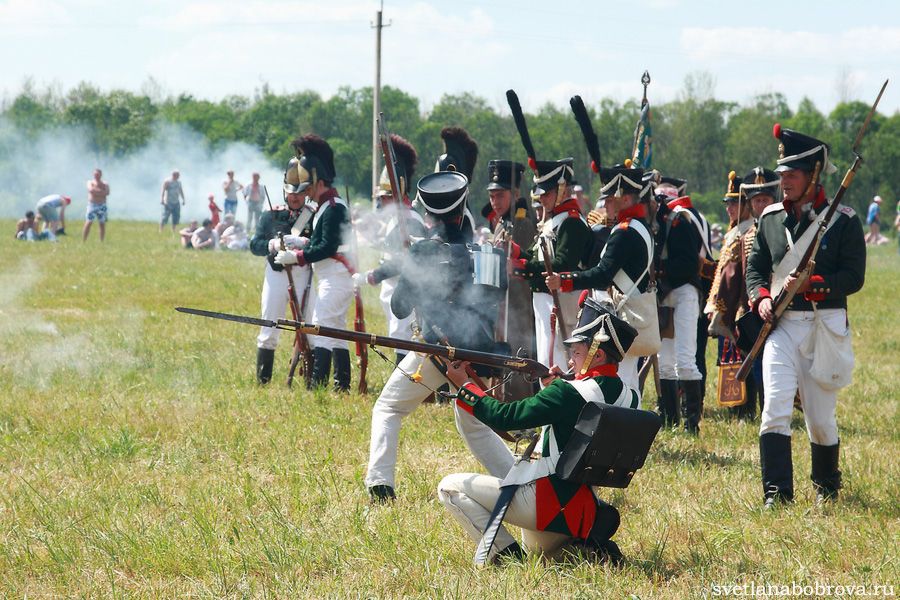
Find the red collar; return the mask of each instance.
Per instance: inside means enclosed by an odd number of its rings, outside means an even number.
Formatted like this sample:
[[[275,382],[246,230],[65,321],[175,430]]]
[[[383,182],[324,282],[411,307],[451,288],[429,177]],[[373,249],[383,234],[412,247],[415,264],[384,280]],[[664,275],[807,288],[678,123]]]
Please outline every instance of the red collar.
[[[339,197],[338,191],[332,187],[325,190],[319,198],[318,203],[320,206],[326,203],[326,202],[333,205],[335,198]]]
[[[619,211],[617,218],[618,222],[622,223],[633,218],[637,218],[642,219],[646,217],[647,211],[646,205],[640,203]]]
[[[669,209],[673,210],[677,207],[688,209],[693,208],[691,200],[689,196],[683,196],[671,201],[667,204]]]
[[[580,209],[578,205],[577,199],[571,198],[573,199],[568,199],[562,203],[554,207],[551,213],[554,216],[564,213],[570,213],[573,211],[580,214]]]
[[[618,364],[614,363],[607,363],[609,364],[600,365],[588,370],[586,373],[577,375],[575,379],[580,380],[601,376],[606,376],[608,377],[617,376]]]

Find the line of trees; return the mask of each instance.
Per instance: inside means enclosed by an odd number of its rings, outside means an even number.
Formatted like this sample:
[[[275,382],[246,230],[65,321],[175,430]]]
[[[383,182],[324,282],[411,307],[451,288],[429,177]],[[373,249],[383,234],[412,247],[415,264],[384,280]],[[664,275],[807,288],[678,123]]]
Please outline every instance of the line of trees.
[[[128,155],[144,146],[159,121],[183,124],[202,134],[213,149],[237,140],[257,146],[276,165],[285,165],[291,155],[289,141],[302,132],[316,132],[329,140],[335,152],[340,185],[347,185],[360,197],[368,197],[371,180],[371,138],[372,88],[344,88],[328,99],[312,91],[276,95],[265,85],[252,97],[232,96],[215,103],[184,94],[172,97],[118,90],[104,91],[84,82],[66,93],[35,89],[27,83],[15,97],[4,101],[1,115],[18,130],[32,136],[59,126],[75,126],[84,131],[99,162],[105,157]],[[826,115],[807,98],[793,111],[781,93],[760,94],[744,105],[715,99],[712,76],[701,73],[687,78],[677,100],[652,105],[653,166],[665,173],[689,180],[689,191],[716,221],[723,217],[720,201],[730,169],[742,174],[757,165],[774,167],[778,145],[770,133],[775,122],[830,142],[839,172],[825,181],[833,192],[851,158],[852,141],[870,106],[864,101],[842,102]],[[399,89],[386,87],[381,99],[390,130],[410,139],[420,154],[419,177],[429,171],[442,148],[439,133],[444,125],[463,125],[480,144],[479,168],[473,184],[480,190],[486,185],[486,162],[493,158],[525,159],[511,116],[496,111],[484,98],[471,94],[446,95],[425,114],[418,99]],[[893,200],[892,190],[900,188],[900,112],[891,116],[875,115],[862,151],[867,160],[846,201],[861,212],[876,193]],[[527,117],[539,158],[576,157],[576,177],[589,189],[597,184],[589,178],[589,159],[571,112],[549,104]],[[637,100],[586,99],[607,165],[621,162],[630,155],[633,131],[640,107]]]

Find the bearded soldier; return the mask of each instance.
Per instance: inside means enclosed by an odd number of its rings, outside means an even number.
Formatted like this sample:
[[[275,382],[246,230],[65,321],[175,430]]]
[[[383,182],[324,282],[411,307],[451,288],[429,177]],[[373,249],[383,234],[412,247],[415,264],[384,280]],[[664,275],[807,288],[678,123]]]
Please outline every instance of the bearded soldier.
[[[262,318],[272,320],[283,319],[289,299],[289,281],[284,266],[274,261],[283,244],[286,248],[301,249],[307,244],[311,230],[310,223],[316,209],[315,205],[305,204],[306,194],[299,190],[298,169],[298,159],[292,158],[285,173],[283,191],[285,198],[285,205],[276,206],[261,215],[254,235],[249,244],[252,254],[267,257],[261,300]],[[275,353],[281,329],[262,327],[257,338],[257,381],[261,384],[266,384],[271,380]],[[302,301],[301,296],[311,274],[310,266],[291,266],[298,302]],[[312,302],[307,301],[304,315],[297,315],[298,319],[306,320],[311,312]],[[305,374],[309,383],[309,374]]]
[[[645,292],[649,286],[653,255],[653,240],[645,220],[647,216],[647,205],[641,202],[642,193],[644,189],[643,170],[623,165],[617,165],[610,168],[600,168],[601,196],[605,203],[607,217],[611,230],[601,253],[599,263],[588,270],[562,273],[546,277],[546,284],[550,290],[558,289],[564,292],[589,289],[596,290],[593,298],[614,303],[607,290],[614,285],[619,294],[631,295]],[[626,356],[619,361],[619,376],[625,384],[634,389],[639,388],[637,362],[639,357]]]
[[[532,195],[540,200],[542,217],[537,240],[527,251],[515,246],[513,261],[514,273],[528,281],[532,291],[537,359],[540,363],[550,366],[557,362],[565,364],[566,358],[562,338],[552,326],[551,315],[554,310],[554,301],[545,282],[546,270],[541,240],[545,240],[551,254],[550,261],[553,273],[579,271],[588,268],[594,236],[581,213],[577,200],[571,196],[569,187],[574,175],[573,158],[568,158],[557,161],[536,161]],[[578,295],[573,293],[560,293],[559,298],[562,314],[555,317],[563,321],[566,331],[571,331],[577,315]]]
[[[408,188],[414,174],[418,159],[416,151],[408,141],[396,134],[391,134],[391,143],[397,157],[396,174],[401,191],[400,202],[394,197],[386,167],[382,171],[376,196],[380,203],[383,215],[387,217],[381,236],[384,249],[380,266],[362,276],[354,276],[354,278],[363,279],[370,285],[381,285],[379,298],[388,324],[388,336],[407,340],[412,339],[413,327],[413,314],[400,320],[391,310],[391,300],[399,278],[402,261],[411,238],[422,239],[425,235],[425,225],[422,216],[412,209],[408,193]],[[404,358],[405,352],[396,351],[397,364]]]
[[[501,248],[510,241],[521,247],[527,247],[533,243],[536,231],[530,203],[518,195],[525,167],[522,163],[506,160],[491,160],[488,164],[488,183],[489,202],[482,210],[482,214],[487,220],[495,240],[502,239]],[[534,357],[534,321],[531,289],[525,281],[517,278],[509,281],[505,301],[505,317],[502,313],[498,322],[498,340],[508,343],[513,354],[521,350],[526,356]],[[533,386],[517,373],[513,373],[508,384],[504,386],[504,399],[511,401],[531,394]]]
[[[839,205],[828,225],[814,259],[814,272],[802,286],[766,340],[763,355],[763,377],[766,399],[760,430],[760,466],[766,507],[793,500],[793,476],[791,452],[791,418],[794,396],[798,389],[811,446],[811,477],[819,502],[836,499],[842,482],[839,464],[839,439],[836,421],[837,386],[811,373],[815,355],[823,350],[821,335],[833,335],[830,341],[840,349],[841,358],[852,370],[852,355],[846,297],[862,289],[865,273],[866,249],[860,220],[851,208]],[[773,320],[773,299],[784,286],[793,284],[792,267],[784,270],[783,265],[797,264],[795,252],[801,256],[815,239],[817,218],[829,207],[829,201],[819,181],[820,172],[831,173],[836,170],[829,160],[830,147],[822,141],[776,125],[773,132],[780,143],[780,157],[776,171],[780,173],[783,201],[766,208],[759,220],[758,229],[747,264],[747,283],[750,302],[755,312],[765,321]]]
[[[425,176],[418,182],[416,202],[424,208],[427,226],[426,238],[412,244],[407,258],[402,261],[400,276],[391,300],[392,313],[401,320],[414,313],[420,324],[421,334],[426,342],[491,352],[495,351],[494,332],[497,309],[502,289],[489,290],[473,282],[469,244],[473,236],[473,221],[467,207],[469,181],[477,156],[477,146],[463,129],[446,127],[442,134],[446,149],[437,162],[439,171]],[[369,459],[365,483],[373,500],[382,502],[395,498],[395,474],[400,427],[403,419],[417,408],[435,389],[448,384],[440,363],[427,356],[409,352],[394,369],[373,407]],[[506,445],[495,436],[477,432],[466,439],[476,456],[500,456]],[[475,426],[475,421],[468,414],[457,418],[457,428],[466,432]],[[497,458],[494,467],[495,472],[502,470],[504,463]]]
[[[312,323],[339,328],[346,327],[346,317],[353,295],[353,287],[351,278],[352,262],[347,256],[351,246],[344,241],[349,234],[349,211],[346,200],[340,198],[332,184],[336,176],[332,150],[325,140],[313,133],[296,139],[292,144],[299,157],[295,165],[298,183],[292,187],[295,193],[305,194],[318,208],[312,222],[312,233],[306,246],[280,251],[276,256],[276,263],[283,265],[313,265],[317,280],[316,300],[312,315]],[[325,386],[334,362],[334,385],[336,390],[346,392],[350,390],[350,357],[347,342],[320,336],[312,336],[314,362],[312,378],[315,386]]]

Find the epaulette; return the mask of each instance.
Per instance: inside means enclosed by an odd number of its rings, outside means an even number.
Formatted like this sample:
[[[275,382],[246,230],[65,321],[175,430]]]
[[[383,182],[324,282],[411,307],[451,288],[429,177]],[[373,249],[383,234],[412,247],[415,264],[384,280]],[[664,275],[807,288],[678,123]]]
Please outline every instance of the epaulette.
[[[771,213],[782,211],[784,210],[784,204],[781,202],[775,203],[770,205],[764,209],[760,216],[760,220],[764,216]]]
[[[580,210],[576,209],[569,209],[567,213],[569,217],[581,218],[581,214]]]
[[[617,224],[617,228],[624,229],[628,229],[629,227],[630,218],[624,221],[620,222]]]
[[[852,217],[856,215],[856,211],[852,208],[841,203],[836,210],[837,211],[842,213],[848,216],[848,217]]]
[[[283,211],[290,210],[288,206],[286,205],[276,205],[270,210],[274,212],[277,211]]]

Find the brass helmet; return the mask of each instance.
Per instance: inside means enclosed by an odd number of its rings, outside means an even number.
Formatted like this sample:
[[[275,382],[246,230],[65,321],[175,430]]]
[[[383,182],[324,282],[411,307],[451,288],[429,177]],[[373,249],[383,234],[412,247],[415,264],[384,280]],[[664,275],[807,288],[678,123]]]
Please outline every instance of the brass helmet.
[[[293,141],[292,145],[298,156],[289,161],[284,180],[284,193],[301,193],[316,181],[333,182],[335,175],[333,151],[325,140],[315,134],[309,134]]]

